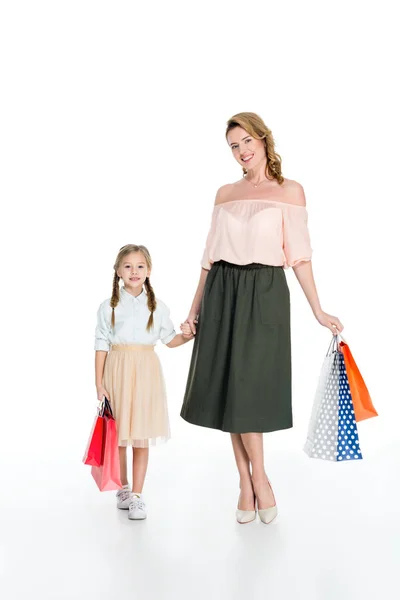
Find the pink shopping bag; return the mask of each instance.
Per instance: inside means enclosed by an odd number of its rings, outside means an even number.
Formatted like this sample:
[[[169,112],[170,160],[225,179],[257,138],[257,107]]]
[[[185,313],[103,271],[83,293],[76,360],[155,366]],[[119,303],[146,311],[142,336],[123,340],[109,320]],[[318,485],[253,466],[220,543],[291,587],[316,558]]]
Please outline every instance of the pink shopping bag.
[[[113,417],[111,407],[106,399],[103,417],[103,437],[102,464],[99,466],[92,466],[91,473],[100,491],[106,491],[119,489],[123,487],[120,480],[120,470],[118,446],[118,441],[116,423]]]
[[[102,417],[99,410],[99,412],[95,419],[85,452],[83,459],[83,463],[88,465],[95,466],[100,466],[102,463],[103,441],[104,425],[104,417]]]

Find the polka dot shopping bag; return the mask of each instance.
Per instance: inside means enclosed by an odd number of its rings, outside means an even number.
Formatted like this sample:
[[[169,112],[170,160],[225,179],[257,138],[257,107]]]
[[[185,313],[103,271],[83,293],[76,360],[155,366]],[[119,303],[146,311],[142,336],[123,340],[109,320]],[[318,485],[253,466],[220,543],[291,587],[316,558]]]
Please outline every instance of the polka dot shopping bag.
[[[339,336],[333,336],[323,364],[314,400],[304,451],[309,457],[339,462],[362,459],[362,454],[360,446],[357,425],[357,421],[347,369],[345,358],[342,348],[345,342],[339,344]]]

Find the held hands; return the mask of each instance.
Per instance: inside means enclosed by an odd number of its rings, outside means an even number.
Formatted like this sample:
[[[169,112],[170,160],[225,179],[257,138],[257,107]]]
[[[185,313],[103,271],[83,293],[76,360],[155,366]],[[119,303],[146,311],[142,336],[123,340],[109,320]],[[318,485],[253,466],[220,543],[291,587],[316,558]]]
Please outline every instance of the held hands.
[[[320,324],[326,327],[335,335],[339,332],[340,333],[344,328],[342,324],[338,318],[329,314],[321,310],[317,312],[316,311],[315,316]]]
[[[185,339],[192,339],[194,336],[190,327],[187,321],[186,321],[180,325],[180,328]]]
[[[100,403],[103,399],[105,396],[110,402],[110,398],[108,393],[104,387],[102,386],[96,386],[97,392],[97,398]]]
[[[180,326],[182,333],[185,338],[190,339],[196,334],[196,326],[198,322],[197,317],[194,315],[189,315],[185,322]]]

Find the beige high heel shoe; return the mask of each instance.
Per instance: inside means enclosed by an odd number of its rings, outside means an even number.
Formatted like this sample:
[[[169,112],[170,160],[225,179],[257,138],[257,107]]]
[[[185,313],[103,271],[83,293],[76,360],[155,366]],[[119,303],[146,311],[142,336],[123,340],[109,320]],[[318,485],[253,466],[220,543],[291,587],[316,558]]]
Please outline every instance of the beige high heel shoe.
[[[256,511],[248,511],[237,509],[236,512],[236,518],[238,523],[243,524],[249,523],[255,520],[256,516]]]
[[[236,519],[238,523],[243,524],[249,523],[255,520],[256,516],[256,510],[242,510],[238,508],[237,507],[236,514]],[[254,503],[256,503],[256,498],[254,494]]]
[[[270,482],[268,478],[267,477],[268,484],[270,488],[275,502],[274,506],[264,509],[258,509],[258,514],[260,519],[264,524],[268,524],[272,522],[276,517],[278,513],[275,496]]]

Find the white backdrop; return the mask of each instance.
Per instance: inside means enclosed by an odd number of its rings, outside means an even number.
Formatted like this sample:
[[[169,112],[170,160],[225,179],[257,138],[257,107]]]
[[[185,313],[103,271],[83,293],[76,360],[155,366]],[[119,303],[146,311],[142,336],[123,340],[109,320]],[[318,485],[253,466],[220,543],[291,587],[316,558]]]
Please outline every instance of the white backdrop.
[[[398,147],[399,133],[396,52],[399,48],[393,2],[279,2],[201,2],[197,7],[188,2],[14,1],[0,5],[1,83],[2,314],[3,350],[1,465],[3,471],[0,504],[5,534],[0,569],[8,599],[24,597],[15,555],[21,535],[32,556],[49,566],[49,548],[60,548],[49,540],[40,554],[40,532],[50,512],[56,526],[72,506],[99,501],[89,474],[80,462],[95,410],[93,334],[97,307],[111,292],[113,260],[122,244],[145,244],[153,256],[153,285],[157,294],[169,307],[177,327],[187,315],[197,283],[216,188],[241,176],[224,139],[225,121],[237,111],[257,111],[274,133],[285,176],[303,184],[306,194],[316,282],[323,309],[339,316],[345,326],[344,332],[381,416],[358,426],[364,463],[342,466],[309,460],[302,452],[315,386],[331,334],[316,322],[292,271],[287,271],[292,303],[294,429],[265,436],[266,463],[273,482],[286,503],[286,515],[297,513],[296,499],[302,497],[312,516],[318,514],[327,528],[334,517],[343,523],[350,508],[361,518],[358,541],[366,554],[350,567],[361,575],[367,559],[380,562],[364,591],[371,594],[400,550],[395,538],[381,540],[379,530],[366,530],[381,512],[386,515],[385,528],[395,536],[400,527],[395,499],[399,464],[398,321]],[[190,509],[204,493],[211,499],[206,511],[200,501],[196,520],[207,521],[207,510],[226,506],[233,529],[237,487],[236,474],[227,434],[190,426],[179,418],[191,350],[190,344],[178,349],[158,348],[166,377],[173,438],[169,444],[152,452],[146,493]],[[214,577],[204,579],[197,589],[199,597],[232,598],[247,591],[255,599],[262,590],[280,590],[282,599],[291,594],[266,577],[252,593],[243,580],[232,581],[250,537],[224,573],[210,570]],[[306,597],[327,598],[339,572],[325,573],[321,563],[308,573],[298,561],[305,557],[300,536],[298,544],[274,572],[296,572]],[[136,578],[132,585],[147,599],[164,588],[164,598],[187,595],[189,588],[177,583],[182,572],[199,577],[189,558],[181,555],[175,580],[159,590]],[[81,598],[79,591],[48,591],[39,575],[32,589],[41,598]],[[211,551],[207,538],[195,538],[199,556]],[[101,496],[101,515],[113,511],[111,496]],[[69,570],[75,578],[86,574],[85,560],[79,560],[82,571]],[[215,559],[230,550],[220,542]],[[95,526],[101,540],[102,515]],[[40,525],[33,526],[40,505]]]

